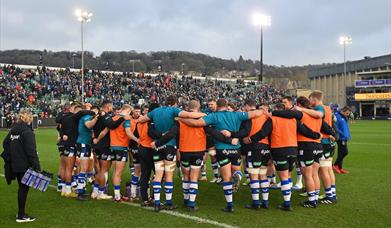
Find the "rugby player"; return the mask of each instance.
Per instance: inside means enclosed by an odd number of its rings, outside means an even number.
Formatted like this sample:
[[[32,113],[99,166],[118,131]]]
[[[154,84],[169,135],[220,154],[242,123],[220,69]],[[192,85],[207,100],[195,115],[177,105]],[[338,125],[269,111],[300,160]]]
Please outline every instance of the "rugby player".
[[[101,103],[101,111],[96,124],[93,129],[94,131],[95,138],[93,139],[94,149],[100,168],[95,178],[94,189],[93,193],[91,194],[91,198],[101,200],[108,199],[112,199],[112,196],[110,196],[105,193],[107,182],[108,176],[108,172],[111,166],[111,163],[114,158],[111,152],[110,147],[110,140],[109,129],[114,129],[118,127],[124,120],[123,116],[119,118],[115,121],[112,120],[113,114],[113,105],[111,101],[106,100]],[[98,189],[98,191],[95,190]]]
[[[213,171],[214,178],[209,182],[214,183],[221,183],[222,179],[223,178],[219,177],[219,166],[216,157],[216,153],[215,144],[212,138],[212,137],[207,134],[207,143],[208,153],[210,157],[211,162],[211,166]],[[205,111],[204,109],[204,113],[209,114],[217,111],[217,107],[216,100],[212,99],[210,99],[207,104],[209,106],[208,107]],[[205,169],[206,171],[205,161],[206,163],[206,156],[204,159],[203,171]]]
[[[242,122],[239,135],[232,133],[230,137],[236,137],[243,138],[243,142],[241,150],[243,155],[245,153],[246,168],[249,175],[252,201],[252,204],[246,206],[246,208],[256,210],[260,208],[260,202],[259,198],[260,188],[262,191],[262,208],[268,208],[269,184],[267,177],[267,169],[268,163],[271,158],[270,155],[269,142],[268,137],[271,132],[271,120],[266,114],[268,111],[264,104],[260,106],[265,113],[258,117]],[[244,107],[244,111],[248,112],[256,110],[256,102],[253,100],[246,100]],[[245,137],[241,137],[243,133]]]
[[[138,143],[139,139],[135,137],[131,130],[130,117],[130,112],[132,111],[132,107],[130,105],[124,104],[121,109],[119,114],[112,118],[114,121],[120,119],[118,118],[124,117],[125,121],[118,127],[114,129],[110,129],[110,146],[115,163],[115,170],[113,174],[113,178],[112,179],[114,187],[114,200],[117,202],[128,201],[128,197],[121,197],[120,191],[121,177],[127,161],[128,159],[128,149],[130,138]]]
[[[183,174],[182,185],[184,196],[184,204],[190,212],[198,210],[198,208],[195,203],[196,196],[198,192],[198,179],[207,145],[207,134],[214,139],[231,144],[238,144],[238,138],[231,139],[227,138],[221,133],[208,126],[208,127],[189,127],[180,120],[166,133],[158,140],[156,140],[151,144],[153,148],[163,145],[175,137],[179,137],[179,145],[181,169]],[[187,108],[189,112],[200,112],[200,105],[199,101],[191,100]]]
[[[303,188],[302,178],[303,176],[301,171],[300,166],[298,163],[298,161],[295,162],[296,166],[296,182],[294,186],[291,188],[294,190],[299,190]],[[295,108],[293,98],[290,96],[285,96],[282,100],[282,102],[287,110],[291,110]]]
[[[334,149],[331,143],[336,139],[332,136],[328,135],[324,135],[321,141],[323,148],[323,155],[320,160],[320,176],[326,193],[326,197],[320,200],[321,203],[327,204],[331,204],[336,202],[336,187],[335,176],[332,167],[332,158],[334,153]],[[309,96],[310,103],[314,110],[302,108],[300,111],[305,112],[310,115],[316,118],[323,118],[326,123],[330,126],[334,125],[333,124],[333,114],[329,106],[323,105],[323,93],[320,91],[313,91]],[[318,198],[320,190],[316,190],[317,198]]]
[[[172,139],[166,144],[156,150],[154,156],[153,155],[155,166],[155,175],[153,183],[155,208],[155,211],[160,211],[163,207],[160,201],[160,195],[163,176],[164,174],[165,182],[166,203],[164,208],[167,210],[172,210],[178,207],[172,203],[173,183],[173,173],[176,167],[176,155],[177,151],[176,144],[176,139]],[[173,127],[175,117],[194,118],[199,118],[206,115],[203,113],[189,112],[183,111],[175,106],[178,102],[175,96],[171,95],[166,98],[166,105],[155,109],[146,115],[139,118],[138,122],[143,123],[150,120],[154,125],[157,131],[161,133],[169,131]]]
[[[58,124],[56,129],[58,133],[57,140],[57,145],[60,157],[59,168],[58,176],[57,177],[58,182],[57,185],[57,192],[63,193],[61,192],[65,191],[65,158],[63,155],[64,145],[62,140],[63,134],[61,127],[61,124]],[[65,105],[64,105],[63,109],[65,112],[69,112],[70,106],[71,105],[67,104]],[[62,113],[59,113],[58,117],[57,115],[56,118],[56,122],[58,122],[60,121],[62,117]]]
[[[71,187],[72,177],[72,173],[74,168],[76,152],[76,142],[78,135],[78,126],[79,120],[82,116],[87,115],[95,115],[95,113],[91,111],[85,110],[82,111],[82,106],[74,102],[69,109],[64,109],[64,113],[58,118],[56,118],[57,123],[61,125],[61,130],[63,134],[60,143],[64,145],[62,156],[64,157],[65,163],[65,170],[63,179],[65,182],[65,187],[61,193],[62,196],[69,197],[77,197],[78,195],[72,191]]]
[[[284,110],[293,113],[291,114],[297,116],[294,118],[286,118],[275,116],[275,112],[273,113],[272,122],[272,129],[270,137],[271,142],[270,146],[271,150],[271,155],[273,160],[279,177],[281,181],[281,189],[284,201],[278,208],[285,211],[290,211],[292,210],[290,201],[292,185],[290,179],[290,172],[292,169],[298,153],[297,148],[297,132],[298,132],[307,137],[315,139],[320,138],[320,134],[312,131],[312,130],[305,127],[298,119],[297,114],[298,112],[290,110],[286,110],[284,104],[280,103],[275,105],[274,110]]]
[[[131,179],[130,184],[130,201],[136,201],[137,199],[137,190],[139,189],[139,185],[141,170],[140,166],[139,151],[138,143],[136,141],[132,140],[131,140],[129,144],[129,166]],[[136,130],[137,121],[141,114],[141,107],[139,106],[135,106],[132,111],[131,116],[131,130],[134,135]]]
[[[321,139],[313,139],[306,137],[299,133],[297,137],[298,143],[299,154],[298,156],[299,164],[304,174],[306,190],[308,197],[307,201],[302,202],[302,206],[306,207],[315,208],[317,205],[316,194],[316,190],[320,188],[320,182],[318,172],[319,171],[320,159],[323,154],[323,147],[321,143]],[[300,112],[301,114],[300,120],[308,127],[314,132],[323,133],[333,134],[331,126],[329,126],[319,118],[315,118],[305,113]],[[297,105],[298,109],[303,108],[311,109],[310,105],[310,101],[305,97],[298,97],[297,100]]]
[[[233,190],[237,191],[242,178],[241,167],[241,159],[239,150],[240,148],[240,144],[236,145],[228,144],[218,141],[216,143],[216,155],[220,168],[220,172],[223,178],[223,189],[227,204],[227,206],[221,210],[225,212],[233,212]],[[239,131],[241,123],[246,120],[258,117],[262,115],[263,111],[259,110],[247,112],[230,112],[228,109],[228,102],[224,99],[219,99],[217,102],[217,111],[200,119],[184,119],[183,122],[188,125],[194,127],[198,127],[212,125],[216,130],[221,131],[226,130],[231,132],[235,132]]]
[[[80,161],[80,172],[77,181],[78,185],[77,187],[78,191],[78,195],[77,199],[83,201],[88,199],[85,194],[85,190],[87,181],[87,173],[89,166],[91,154],[92,132],[93,126],[97,123],[99,109],[96,107],[94,107],[90,110],[94,112],[94,115],[85,115],[79,120],[78,127],[78,136],[76,141],[77,145],[77,156]]]

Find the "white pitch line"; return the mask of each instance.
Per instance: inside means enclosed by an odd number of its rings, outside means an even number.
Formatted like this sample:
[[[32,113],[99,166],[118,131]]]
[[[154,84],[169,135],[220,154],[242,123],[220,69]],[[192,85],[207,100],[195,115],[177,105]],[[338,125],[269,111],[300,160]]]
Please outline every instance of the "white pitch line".
[[[239,228],[236,226],[234,226],[216,221],[208,219],[202,218],[195,216],[184,214],[174,211],[167,211],[163,210],[158,213],[162,213],[174,216],[181,218],[185,218],[186,219],[195,221],[201,223],[208,224],[221,227],[228,228]],[[120,202],[122,203],[126,205],[127,205],[144,209],[149,210],[153,210],[153,208],[149,207],[141,207],[141,205],[135,203],[125,202]],[[57,186],[56,186],[49,184],[49,187],[56,189],[57,189]],[[4,178],[4,174],[0,173],[0,176]]]

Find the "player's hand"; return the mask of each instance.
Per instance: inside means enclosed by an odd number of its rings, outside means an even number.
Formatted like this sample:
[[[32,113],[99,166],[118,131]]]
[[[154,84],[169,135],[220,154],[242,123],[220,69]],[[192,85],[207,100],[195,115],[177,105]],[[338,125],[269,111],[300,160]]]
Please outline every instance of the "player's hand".
[[[231,137],[231,132],[227,130],[224,130],[220,131],[225,137]]]
[[[63,135],[63,141],[67,141],[68,140],[68,136],[67,135]]]
[[[270,110],[267,109],[263,109],[264,113],[264,114],[270,118],[272,118],[272,113],[268,111]]]
[[[153,149],[156,149],[156,145],[154,140],[151,144],[150,144]]]
[[[238,145],[239,141],[239,139],[238,138],[234,138],[231,140],[231,144],[234,145]]]
[[[99,143],[97,142],[99,142],[97,138],[95,138],[94,137],[93,142],[95,145]]]
[[[251,143],[251,139],[249,137],[245,137],[244,139],[243,137],[243,143],[248,144],[249,144]]]
[[[331,142],[335,142],[336,140],[334,139],[336,138],[330,135],[330,140]]]

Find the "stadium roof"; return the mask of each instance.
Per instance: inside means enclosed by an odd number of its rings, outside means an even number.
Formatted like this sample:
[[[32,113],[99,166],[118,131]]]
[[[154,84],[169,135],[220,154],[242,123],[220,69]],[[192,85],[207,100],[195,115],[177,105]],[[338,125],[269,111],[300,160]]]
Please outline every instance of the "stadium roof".
[[[380,56],[367,58],[361,60],[351,61],[346,63],[346,71],[349,72],[353,72],[364,71],[375,68],[379,68],[384,67],[388,65],[391,66],[391,54],[387,55]],[[309,78],[319,77],[331,75],[339,74],[343,73],[344,69],[344,65],[345,64],[341,63],[340,64],[336,64],[332,65],[309,70],[308,73]]]

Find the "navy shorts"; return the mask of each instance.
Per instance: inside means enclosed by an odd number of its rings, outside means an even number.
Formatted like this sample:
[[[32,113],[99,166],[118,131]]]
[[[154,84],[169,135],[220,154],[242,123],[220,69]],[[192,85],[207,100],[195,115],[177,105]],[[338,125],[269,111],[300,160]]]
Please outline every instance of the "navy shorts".
[[[96,156],[97,159],[99,160],[110,161],[114,159],[113,153],[112,152],[109,147],[103,148],[98,147],[94,149]]]
[[[239,149],[217,149],[216,151],[216,155],[217,161],[220,167],[222,167],[228,164],[230,164],[236,166],[240,166],[241,164],[241,155]]]
[[[266,145],[262,144],[260,148],[250,150],[246,150],[247,152],[246,157],[247,167],[250,168],[258,168],[262,166],[268,166],[268,163],[271,158],[270,150],[268,145]]]
[[[288,170],[291,171],[293,170],[295,161],[296,161],[298,152],[296,147],[287,147],[283,148],[272,148],[271,151],[271,155],[275,166],[277,171],[284,171]]]
[[[86,144],[79,144],[78,142],[77,147],[77,157],[82,158],[80,159],[86,158],[90,158],[92,149],[91,150],[91,146]]]
[[[114,161],[123,162],[127,162],[128,160],[128,150],[126,149],[120,150],[122,149],[113,149],[111,150],[112,154],[111,157],[112,159],[110,160]]]
[[[68,157],[72,157],[76,156],[76,149],[77,148],[73,147],[64,146],[62,153],[62,156]]]
[[[163,161],[163,160],[168,161],[174,161],[176,160],[176,156],[177,148],[174,146],[169,145],[165,145],[163,146],[158,148],[158,150],[155,150],[153,156],[154,162]]]
[[[181,152],[180,161],[181,161],[181,165],[186,168],[193,167],[201,167],[203,159],[204,153],[205,152]]]

